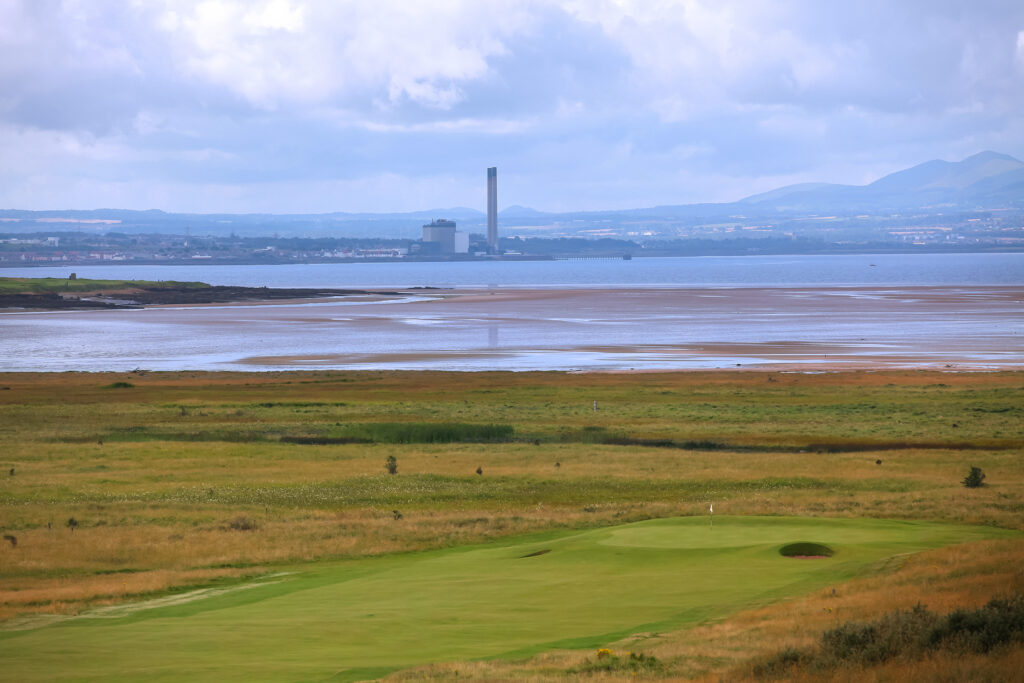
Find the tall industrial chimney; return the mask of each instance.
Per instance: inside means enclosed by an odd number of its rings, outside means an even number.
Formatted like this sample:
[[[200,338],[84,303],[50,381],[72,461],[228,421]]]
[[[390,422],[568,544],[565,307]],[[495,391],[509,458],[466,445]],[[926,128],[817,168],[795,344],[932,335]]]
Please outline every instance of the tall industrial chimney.
[[[491,167],[487,169],[487,239],[489,252],[493,254],[497,254],[499,249],[497,219],[497,167]]]

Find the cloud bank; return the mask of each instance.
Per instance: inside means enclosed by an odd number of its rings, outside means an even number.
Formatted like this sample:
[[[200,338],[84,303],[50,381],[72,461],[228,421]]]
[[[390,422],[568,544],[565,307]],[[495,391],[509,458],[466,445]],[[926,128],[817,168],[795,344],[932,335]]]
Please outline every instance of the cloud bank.
[[[502,204],[525,204],[548,210],[615,208],[730,200],[794,181],[862,182],[930,158],[958,159],[987,148],[1024,157],[1024,5],[1018,2],[868,1],[841,6],[809,0],[569,0],[553,2],[519,0],[411,2],[396,0],[0,0],[0,206],[26,209],[119,207],[211,212],[398,211],[457,205],[483,208],[485,167],[499,166]]]

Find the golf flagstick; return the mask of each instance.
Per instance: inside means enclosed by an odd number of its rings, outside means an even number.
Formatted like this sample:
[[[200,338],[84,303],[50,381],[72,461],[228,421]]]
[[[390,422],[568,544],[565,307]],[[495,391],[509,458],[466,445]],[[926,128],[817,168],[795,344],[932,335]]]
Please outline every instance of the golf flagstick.
[[[709,508],[710,528],[713,528],[713,503],[709,503]]]

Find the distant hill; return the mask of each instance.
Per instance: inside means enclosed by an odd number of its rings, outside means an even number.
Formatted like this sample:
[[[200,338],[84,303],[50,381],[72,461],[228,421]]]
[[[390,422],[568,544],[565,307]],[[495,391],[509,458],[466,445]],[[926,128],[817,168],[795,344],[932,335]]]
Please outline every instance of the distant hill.
[[[503,227],[538,226],[534,235],[543,236],[546,225],[652,222],[664,221],[694,224],[735,221],[738,216],[750,220],[784,220],[800,216],[841,214],[849,216],[912,211],[972,211],[1000,208],[1024,209],[1024,163],[1014,157],[986,150],[958,162],[934,160],[888,175],[864,186],[805,182],[750,196],[736,202],[672,205],[620,210],[549,213],[514,204],[498,212]],[[115,209],[38,211],[0,210],[0,233],[79,231],[143,233],[260,236],[321,236],[371,238],[420,238],[422,224],[441,217],[457,221],[462,231],[481,233],[486,226],[485,212],[464,206],[398,213],[256,214],[175,214],[157,210],[139,211]]]
[[[1024,163],[1010,156],[987,151],[969,157],[959,162],[950,162],[935,160],[886,176],[866,186],[876,192],[916,192],[936,189],[953,190],[966,190],[979,181],[994,178],[1008,172],[1024,169]]]
[[[547,215],[543,212],[529,207],[518,205],[512,205],[498,212],[499,217],[508,218],[519,217],[530,218]]]
[[[743,199],[737,204],[781,211],[814,210],[829,211],[859,209],[868,212],[886,208],[899,209],[945,205],[963,207],[975,205],[979,202],[997,203],[1018,207],[1024,205],[1024,163],[1008,155],[985,151],[958,162],[934,160],[888,175],[865,186],[814,184],[793,185]]]
[[[852,186],[824,183],[801,183],[787,186],[741,199],[738,203],[743,204],[759,204],[769,202],[776,202],[796,194],[829,191],[838,191],[842,188],[848,188]]]

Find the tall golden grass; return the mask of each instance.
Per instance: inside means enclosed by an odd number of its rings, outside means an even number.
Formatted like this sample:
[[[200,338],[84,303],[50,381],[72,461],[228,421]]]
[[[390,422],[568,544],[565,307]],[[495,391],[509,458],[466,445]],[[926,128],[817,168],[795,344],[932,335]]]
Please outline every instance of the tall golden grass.
[[[713,372],[650,374],[312,372],[294,373],[143,373],[0,374],[0,423],[0,530],[17,538],[16,548],[0,540],[0,619],[33,612],[70,612],[101,604],[318,559],[352,557],[473,543],[531,531],[598,526],[651,517],[702,513],[710,496],[721,513],[918,518],[1024,528],[1024,469],[1019,463],[1024,439],[1024,373],[847,372],[820,375]],[[402,520],[395,520],[392,505],[348,505],[314,501],[286,506],[207,501],[170,503],[175,492],[254,487],[340,485],[366,477],[386,478],[382,465],[389,454],[398,458],[400,478],[433,475],[487,481],[558,482],[618,481],[626,492],[617,498],[451,501],[439,504],[426,495],[401,505]],[[352,423],[396,421],[508,423],[524,438],[512,443],[298,445],[275,441],[273,437]],[[585,427],[602,427],[637,438],[708,439],[746,449],[691,450],[562,441]],[[812,443],[825,439],[863,447],[874,442],[879,450],[845,452],[773,446]],[[253,442],[188,440],[189,434],[252,431],[268,438]],[[675,498],[653,492],[659,483],[725,482]],[[812,487],[729,487],[766,478],[815,480],[825,485]],[[989,486],[968,491],[959,482],[973,464],[986,470]],[[127,440],[139,427],[170,436],[162,440]],[[231,526],[240,516],[256,526],[246,531]],[[132,388],[105,388],[118,381],[131,382]],[[65,525],[72,516],[80,523],[73,532]],[[910,441],[946,447],[913,448]]]

